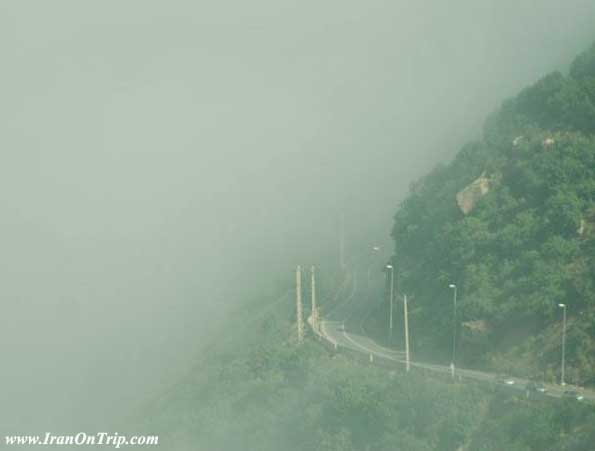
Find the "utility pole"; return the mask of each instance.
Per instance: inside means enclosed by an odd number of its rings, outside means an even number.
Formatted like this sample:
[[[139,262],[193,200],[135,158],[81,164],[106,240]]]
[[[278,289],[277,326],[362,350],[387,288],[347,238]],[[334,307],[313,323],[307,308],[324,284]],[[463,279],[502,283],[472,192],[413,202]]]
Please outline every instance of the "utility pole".
[[[296,310],[297,324],[298,344],[302,344],[304,337],[304,328],[302,310],[301,287],[301,266],[297,266],[296,273]]]
[[[312,313],[311,313],[313,328],[317,331],[318,323],[318,310],[316,302],[316,288],[315,271],[315,267],[313,264],[311,267],[311,307]]]
[[[341,270],[345,269],[345,257],[344,253],[345,239],[345,233],[344,214],[342,211],[340,219],[339,248],[339,260]]]
[[[410,368],[410,360],[409,341],[408,318],[408,316],[407,295],[405,293],[404,298],[404,321],[405,337],[406,359],[406,371],[409,372]]]
[[[454,290],[453,297],[453,330],[452,349],[452,353],[451,362],[450,366],[453,379],[455,378],[455,368],[456,346],[457,319],[457,288],[456,284],[451,283],[448,287]]]
[[[393,310],[394,288],[394,269],[393,265],[389,264],[385,267],[390,270],[390,276],[391,274],[390,283],[390,288],[389,311],[389,347],[392,343],[393,323]]]
[[[566,385],[565,378],[565,352],[566,330],[566,304],[558,304],[561,309],[562,307],[563,311],[563,322],[562,345],[562,356],[561,377],[561,384],[562,386]]]

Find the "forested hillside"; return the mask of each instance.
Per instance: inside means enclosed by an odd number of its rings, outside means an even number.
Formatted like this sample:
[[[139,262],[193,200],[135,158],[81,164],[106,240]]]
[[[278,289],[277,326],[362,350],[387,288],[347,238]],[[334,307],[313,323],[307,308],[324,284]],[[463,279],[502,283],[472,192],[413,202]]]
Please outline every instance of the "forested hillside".
[[[568,304],[568,381],[583,384],[592,383],[595,366],[595,135],[595,46],[575,60],[568,75],[553,72],[503,105],[487,122],[483,140],[466,145],[451,163],[436,168],[432,173],[411,186],[411,192],[396,214],[393,232],[398,291],[411,297],[410,323],[415,360],[449,360],[453,327],[451,282],[457,285],[459,297],[457,320],[459,345],[458,364],[555,381],[560,364],[561,303]],[[233,314],[220,337],[204,348],[187,378],[144,406],[131,422],[132,430],[159,433],[162,450],[272,450],[302,451],[540,450],[575,451],[592,449],[595,438],[595,413],[592,406],[574,399],[526,398],[525,393],[488,383],[482,385],[414,372],[390,371],[325,350],[309,335],[301,346],[296,343],[293,292],[281,297],[266,295]],[[325,310],[333,283],[321,284],[321,305]],[[379,312],[378,335],[386,336],[386,312]]]
[[[449,377],[423,377],[418,373],[390,372],[340,354],[329,353],[309,335],[301,347],[296,344],[291,299],[285,296],[277,301],[265,298],[251,305],[254,312],[237,312],[225,334],[200,357],[194,370],[182,381],[142,408],[131,423],[131,431],[144,431],[160,435],[160,449],[181,451],[192,450],[231,451],[336,451],[535,450],[577,451],[587,449],[595,438],[595,413],[592,407],[572,400],[528,400],[498,386],[452,383]]]
[[[340,355],[333,357],[311,339],[298,348],[295,339],[295,329],[291,321],[291,302],[285,302],[246,329],[241,329],[241,321],[234,322],[233,326],[240,326],[231,341],[216,346],[202,358],[192,374],[160,399],[143,408],[140,428],[159,434],[163,449],[180,450],[252,450],[256,451],[301,450],[394,450],[397,442],[407,450],[452,449],[464,440],[466,431],[472,429],[477,422],[474,413],[479,413],[484,395],[479,388],[467,389],[443,383],[429,384],[399,375],[389,376],[386,371],[360,364]]]
[[[553,381],[559,377],[562,311],[557,304],[564,303],[568,307],[567,380],[579,384],[594,384],[595,370],[595,50],[595,45],[573,61],[567,76],[559,72],[550,73],[505,104],[486,121],[483,140],[466,144],[450,164],[439,166],[428,175],[411,186],[410,193],[396,214],[392,235],[395,241],[395,263],[399,271],[399,289],[415,297],[414,321],[419,332],[416,341],[417,352],[424,354],[443,354],[453,331],[452,294],[448,284],[456,283],[458,291],[457,333],[460,345],[459,359],[467,364]]]

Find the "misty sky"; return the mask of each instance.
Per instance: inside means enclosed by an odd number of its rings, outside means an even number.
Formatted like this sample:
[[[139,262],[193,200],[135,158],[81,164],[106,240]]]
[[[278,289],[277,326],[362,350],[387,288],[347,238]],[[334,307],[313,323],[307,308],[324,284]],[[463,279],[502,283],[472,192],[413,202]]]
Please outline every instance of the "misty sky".
[[[594,39],[595,4],[592,0],[330,1],[99,1],[14,1],[0,3],[0,47],[2,58],[0,117],[0,348],[2,363],[0,420],[11,427],[49,424],[59,411],[65,425],[75,414],[82,423],[104,417],[114,399],[133,400],[191,364],[187,360],[207,336],[227,307],[284,275],[295,262],[311,263],[335,251],[337,219],[344,212],[350,246],[388,241],[391,219],[410,182],[441,161],[447,161],[466,140],[479,136],[484,117],[507,97],[550,70],[561,69]]]

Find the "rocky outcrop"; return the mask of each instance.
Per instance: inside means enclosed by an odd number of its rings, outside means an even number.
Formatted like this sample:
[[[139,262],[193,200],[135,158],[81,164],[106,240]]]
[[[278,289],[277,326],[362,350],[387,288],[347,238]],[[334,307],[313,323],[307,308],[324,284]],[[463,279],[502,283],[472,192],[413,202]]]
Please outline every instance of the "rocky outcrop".
[[[581,218],[578,229],[577,228],[577,233],[581,238],[586,239],[591,239],[595,238],[595,216],[592,211],[587,217]]]
[[[484,173],[464,189],[457,193],[456,198],[457,204],[461,211],[466,215],[470,213],[473,209],[481,197],[488,193],[490,189],[490,180]]]
[[[518,147],[523,139],[524,139],[524,136],[520,135],[522,136],[517,136],[512,142],[513,147]]]
[[[469,330],[470,332],[475,333],[483,334],[491,332],[491,327],[488,322],[482,319],[474,320],[461,323],[465,328]]]
[[[584,218],[580,220],[580,224],[578,229],[577,232],[579,236],[583,236],[585,234],[586,226],[586,222]]]

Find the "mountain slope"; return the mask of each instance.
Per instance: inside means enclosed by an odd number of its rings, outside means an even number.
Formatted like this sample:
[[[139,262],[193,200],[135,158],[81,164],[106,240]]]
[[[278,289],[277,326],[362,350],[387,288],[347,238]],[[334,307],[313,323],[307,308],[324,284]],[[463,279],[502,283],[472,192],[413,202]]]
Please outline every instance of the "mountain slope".
[[[575,60],[566,76],[556,72],[548,75],[507,102],[486,121],[483,140],[466,145],[450,164],[438,167],[429,175],[412,185],[410,193],[396,214],[392,235],[395,241],[395,257],[401,290],[416,296],[416,310],[411,314],[423,333],[417,340],[418,352],[431,353],[433,348],[443,354],[452,332],[452,293],[447,286],[456,282],[459,294],[457,318],[461,345],[461,357],[467,364],[488,365],[495,369],[520,372],[524,375],[554,379],[559,368],[561,303],[568,305],[569,325],[567,348],[568,368],[567,379],[577,383],[590,383],[595,373],[595,260],[595,45]]]
[[[551,74],[510,101],[487,121],[484,140],[466,145],[451,164],[439,167],[415,185],[396,215],[393,232],[399,291],[410,294],[410,324],[416,360],[433,353],[437,360],[449,356],[452,328],[452,296],[447,284],[455,282],[459,288],[460,358],[471,364],[555,380],[560,354],[559,302],[568,303],[568,352],[570,381],[587,382],[593,369],[594,303],[594,195],[595,144],[590,116],[594,100],[595,46],[575,61],[568,76]],[[391,372],[327,352],[309,337],[301,347],[296,344],[292,292],[280,297],[265,296],[233,315],[219,338],[197,358],[197,365],[188,377],[144,406],[130,424],[130,432],[160,434],[160,450],[323,450],[327,451],[526,450],[580,451],[593,448],[595,415],[592,406],[572,400],[530,399],[487,385],[460,384],[449,379],[426,378],[417,373]],[[333,283],[319,293],[323,311]],[[382,333],[385,337],[386,314],[382,312]]]

